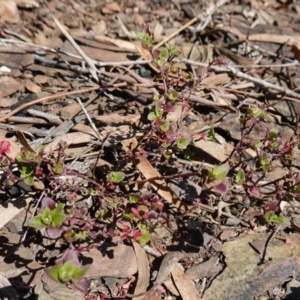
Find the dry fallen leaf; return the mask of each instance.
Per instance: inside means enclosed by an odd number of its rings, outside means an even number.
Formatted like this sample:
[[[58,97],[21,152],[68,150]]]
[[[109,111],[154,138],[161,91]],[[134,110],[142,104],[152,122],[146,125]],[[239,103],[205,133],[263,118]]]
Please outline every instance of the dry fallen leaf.
[[[3,22],[8,21],[12,23],[18,23],[20,19],[18,9],[16,4],[15,1],[11,0],[1,0],[0,3],[0,23],[5,23]]]
[[[3,97],[5,97],[9,96],[22,89],[23,87],[22,83],[11,77],[7,76],[3,76],[1,77],[0,78],[0,90],[2,91],[3,95]]]
[[[150,279],[150,271],[149,262],[145,251],[138,243],[134,242],[133,243],[133,244],[135,252],[137,258],[138,270],[138,278],[135,289],[134,294],[138,294],[143,293],[147,291],[147,287],[149,283]],[[145,297],[142,296],[140,297],[136,297],[135,300],[141,300]]]
[[[291,48],[291,52],[294,54],[294,58],[298,60],[300,60],[300,43],[296,43],[294,44],[293,44]]]
[[[41,87],[39,86],[35,83],[29,80],[27,82],[26,80],[25,87],[26,89],[33,93],[37,94],[41,92]]]
[[[172,277],[179,292],[181,296],[181,299],[196,300],[200,300],[201,298],[192,280],[187,277],[182,269],[181,270],[181,266],[182,265],[176,264],[172,271],[171,270]]]
[[[118,12],[116,13],[120,12],[120,7],[118,3],[116,2],[109,2],[111,3],[107,3],[105,4],[105,8],[106,8],[114,12]]]
[[[163,199],[186,212],[188,209],[187,205],[182,202],[180,198],[168,187],[167,183],[163,180],[159,179],[160,180],[150,181],[153,188]],[[137,167],[144,177],[147,179],[155,177],[159,177],[161,176],[153,167],[148,160],[144,157],[141,156],[137,158]],[[122,144],[125,150],[128,152],[135,148],[138,144],[138,143],[135,137],[133,138],[122,141]]]

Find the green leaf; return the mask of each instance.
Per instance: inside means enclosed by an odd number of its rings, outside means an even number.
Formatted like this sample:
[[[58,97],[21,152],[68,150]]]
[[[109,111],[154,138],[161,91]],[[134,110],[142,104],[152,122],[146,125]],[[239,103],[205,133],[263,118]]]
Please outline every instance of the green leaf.
[[[57,282],[61,283],[65,283],[63,282],[61,282],[59,276],[59,272],[62,266],[62,264],[61,264],[54,266],[47,269],[47,275],[52,279]]]
[[[110,172],[109,174],[109,178],[111,182],[116,183],[118,183],[122,181],[122,179],[123,181],[125,177],[125,173],[121,172]]]
[[[299,193],[300,191],[300,184],[298,184],[295,188],[295,192]]]
[[[80,278],[84,276],[88,270],[88,267],[86,266],[84,267],[76,267],[73,271],[72,281],[73,283],[77,282]]]
[[[273,211],[267,211],[264,216],[265,220],[270,224],[275,224],[280,225],[285,227],[290,226],[290,222],[281,212],[280,215],[278,215]]]
[[[138,39],[143,40],[145,37],[146,33],[142,32],[137,32],[136,34],[138,38]]]
[[[40,152],[40,151],[45,149],[45,145],[39,145],[39,146],[34,149],[34,150],[36,153]]]
[[[63,210],[64,206],[64,203],[58,202],[56,206],[55,210],[59,211]]]
[[[166,49],[162,49],[159,54],[158,56],[160,60],[166,61],[168,57],[168,50]]]
[[[129,208],[126,208],[123,212],[123,217],[126,219],[130,221],[137,220],[136,216],[133,214]]]
[[[150,230],[148,226],[142,224],[138,224],[137,228],[141,231],[143,235],[139,237],[137,238],[139,239],[137,239],[139,243],[143,246],[147,244],[151,239],[151,237]]]
[[[76,266],[75,262],[79,259],[75,257],[71,258],[71,259],[52,267],[46,269],[46,274],[55,281],[60,283],[62,284],[66,283],[73,284],[77,282],[87,271],[87,267],[80,267]],[[73,259],[75,260],[70,260]]]
[[[169,98],[172,102],[173,101],[177,100],[179,95],[178,92],[174,91],[173,91],[169,94]]]
[[[68,260],[63,264],[59,270],[58,274],[59,282],[63,283],[67,283],[70,282],[73,276],[73,273],[76,267],[73,263],[72,261]]]
[[[210,128],[209,133],[208,131],[207,136],[208,140],[218,143],[218,140],[217,140],[213,124]]]
[[[252,143],[252,148],[256,150],[262,149],[261,148],[263,144],[261,143],[263,142],[258,141],[256,141]]]
[[[46,225],[50,225],[52,221],[52,217],[51,212],[49,208],[50,207],[45,207],[42,213],[41,214],[41,218],[42,222]]]
[[[272,128],[269,133],[270,138],[273,140],[277,139],[278,137],[278,131],[279,133],[278,129],[274,128]]]
[[[137,240],[141,246],[145,246],[151,239],[151,234],[149,233],[144,233],[143,235],[137,238]]]
[[[157,102],[163,98],[163,96],[159,94],[158,95],[154,95],[153,97],[153,101],[156,102]]]
[[[177,140],[177,147],[182,150],[185,150],[188,146],[190,142],[191,141],[187,138],[183,137],[178,137]]]
[[[160,125],[160,129],[164,132],[168,131],[170,127],[170,122],[167,118],[167,120],[165,120],[164,124]]]
[[[167,159],[170,159],[172,156],[172,152],[167,150],[163,152],[163,156]],[[168,147],[168,145],[165,146],[167,147],[162,146],[163,147],[165,148]]]
[[[40,215],[38,215],[32,218],[28,221],[28,225],[31,227],[37,228],[41,228],[46,226],[42,220],[42,216]]]
[[[263,112],[261,109],[257,108],[249,108],[248,107],[247,112],[251,117],[256,118],[260,117]]]
[[[155,113],[156,112],[152,112],[148,114],[147,118],[149,121],[153,121],[157,119],[158,118]]]
[[[212,172],[214,176],[214,179],[222,180],[225,179],[227,174],[229,170],[229,167],[227,165],[223,164],[224,165],[217,166],[212,169]]]
[[[27,163],[22,162],[18,163],[18,168],[21,174],[21,175],[25,177],[33,174],[33,170],[32,169],[28,163]]]
[[[162,110],[158,109],[160,108],[155,108],[155,111],[148,114],[148,120],[153,121],[159,119],[161,119],[163,114]]]
[[[169,44],[166,44],[166,47],[169,52],[169,55],[172,56],[178,56],[179,54],[178,49],[173,46]]]
[[[24,178],[23,179],[24,183],[30,186],[33,184],[34,180],[34,176],[28,176]]]
[[[21,154],[17,154],[15,158],[16,163],[21,163],[22,161],[22,159]]]
[[[153,37],[148,34],[148,33],[139,32],[138,34],[137,32],[137,36],[142,42],[143,46],[148,48],[149,47],[153,45],[154,41]]]
[[[64,214],[58,211],[54,210],[52,211],[51,212],[52,220],[51,225],[54,229],[55,228],[61,225],[63,225],[61,224],[65,221],[65,217],[66,218]]]
[[[89,234],[89,232],[87,231],[83,231],[75,234],[75,239],[78,240],[86,240],[88,238]]]
[[[271,161],[272,160],[265,155],[263,155],[260,159],[260,163],[262,168],[264,172],[267,172],[269,169]]]
[[[134,204],[138,202],[140,198],[138,195],[130,195],[129,198],[129,203]]]
[[[99,218],[98,216],[99,220],[104,221],[108,219],[109,215],[108,211],[105,211],[103,210],[99,212]]]
[[[235,183],[239,185],[243,184],[245,180],[245,175],[243,169],[240,169],[237,173],[235,177]]]
[[[32,160],[30,159],[34,158],[35,154],[34,152],[26,151],[25,150],[24,154],[23,154],[25,159],[28,160]]]
[[[64,166],[62,162],[58,162],[53,168],[53,172],[58,175],[59,175],[63,174],[64,170]]]

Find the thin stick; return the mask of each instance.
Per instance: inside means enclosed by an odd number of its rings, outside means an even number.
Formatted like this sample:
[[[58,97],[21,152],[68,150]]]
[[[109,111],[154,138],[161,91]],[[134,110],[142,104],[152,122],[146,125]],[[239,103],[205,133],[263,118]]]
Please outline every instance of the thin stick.
[[[87,118],[92,128],[98,136],[100,141],[101,139],[102,141],[102,139],[94,123],[90,117],[86,109],[81,101],[82,100],[78,97],[76,97],[77,102],[78,102]]]
[[[233,67],[229,66],[223,67],[211,66],[207,64],[198,62],[188,59],[181,59],[181,61],[187,63],[195,65],[207,67],[212,70],[214,71],[221,72],[230,72],[234,75],[241,78],[246,79],[250,81],[258,84],[264,87],[269,89],[273,89],[279,91],[288,96],[298,99],[298,103],[300,99],[300,94],[293,91],[287,88],[270,83],[264,80],[255,78],[240,71],[235,70]]]
[[[194,23],[198,20],[198,17],[195,17],[188,22],[182,26],[177,30],[170,35],[165,38],[159,43],[155,46],[154,47],[154,48],[158,48],[160,47],[173,38],[177,35],[182,31]]]
[[[35,215],[39,204],[44,196],[45,192],[45,190],[44,190],[39,198],[39,199],[36,205],[35,209],[33,213],[33,217]],[[29,226],[27,226],[27,228],[20,242],[20,244],[23,243],[26,238],[29,228]]]
[[[261,264],[264,264],[265,263],[265,259],[267,254],[267,251],[272,240],[277,233],[281,228],[281,226],[278,226],[271,234],[268,238],[266,243],[264,249],[261,260]]]
[[[20,111],[35,104],[41,103],[49,100],[53,100],[59,98],[65,97],[65,96],[88,92],[98,90],[99,88],[99,86],[95,86],[93,87],[80,90],[71,91],[69,92],[65,92],[49,96],[48,96],[38,99],[32,101],[24,104],[7,114],[0,118],[0,122],[2,122],[6,120]]]
[[[77,44],[72,37],[67,31],[64,27],[58,20],[55,16],[53,12],[47,2],[44,0],[44,2],[47,6],[56,24],[60,30],[63,34],[68,40],[78,53],[89,67],[90,68],[88,68],[93,78],[98,82],[99,82],[99,79],[97,73],[101,74],[99,70],[96,68],[94,63],[84,52]]]

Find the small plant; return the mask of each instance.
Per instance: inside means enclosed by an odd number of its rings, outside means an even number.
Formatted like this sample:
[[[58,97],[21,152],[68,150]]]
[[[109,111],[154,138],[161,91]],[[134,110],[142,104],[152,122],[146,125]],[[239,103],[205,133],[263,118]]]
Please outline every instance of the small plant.
[[[293,162],[298,159],[300,153],[296,141],[287,141],[283,142],[277,129],[275,128],[270,129],[262,124],[266,123],[270,123],[270,118],[266,112],[261,108],[254,109],[250,108],[245,114],[240,117],[241,130],[242,136],[233,153],[237,153],[240,160],[235,164],[231,164],[231,171],[237,170],[234,178],[234,182],[239,185],[243,185],[250,199],[263,206],[265,210],[264,218],[267,223],[281,225],[285,227],[290,225],[289,219],[280,212],[280,201],[292,202],[293,200],[300,201],[300,178],[298,173],[293,166]],[[274,164],[280,165],[287,172],[282,177],[270,182],[266,182],[265,179],[268,174],[274,171]],[[255,126],[260,127],[265,131],[264,137],[260,139],[255,138],[251,136]],[[251,148],[256,151],[256,156],[250,158],[244,158],[243,153],[247,148]],[[253,167],[249,169],[248,163],[251,158]],[[266,192],[266,188],[269,188],[269,192]]]
[[[177,150],[181,151],[186,150],[191,141],[190,137],[179,130],[178,124],[171,122],[168,118],[168,113],[172,112],[179,106],[189,106],[187,99],[192,87],[188,89],[184,88],[189,85],[191,87],[191,81],[187,78],[187,82],[185,86],[179,86],[177,81],[172,78],[171,74],[176,74],[176,70],[174,67],[174,58],[178,57],[179,53],[175,47],[167,44],[165,48],[160,50],[154,47],[154,39],[149,27],[147,25],[142,32],[137,34],[140,40],[144,49],[148,50],[157,66],[158,66],[159,72],[155,79],[157,81],[163,83],[163,90],[160,95],[155,95],[151,106],[152,110],[148,115],[148,120],[152,122],[153,129],[152,134],[155,134],[162,147],[162,152],[166,152],[167,149],[175,147]],[[181,77],[178,73],[177,76]]]
[[[55,150],[45,153],[43,145],[32,151],[24,149],[12,160],[7,155],[10,150],[10,143],[3,140],[0,144],[0,168],[3,172],[8,186],[18,181],[22,181],[31,187],[37,179],[45,184],[46,196],[42,198],[38,213],[29,220],[29,226],[39,230],[54,245],[58,238],[63,250],[60,258],[55,261],[55,265],[46,268],[46,274],[58,283],[70,285],[84,293],[88,292],[88,280],[84,278],[88,267],[80,264],[78,256],[82,251],[101,246],[103,242],[115,236],[120,236],[122,240],[133,240],[143,245],[150,243],[154,229],[168,224],[169,218],[165,211],[163,200],[153,193],[132,191],[125,193],[120,185],[126,178],[125,172],[111,170],[101,179],[95,180],[69,169],[65,164],[67,146],[65,142],[60,142]],[[257,205],[262,208],[264,220],[271,225],[289,226],[290,222],[280,209],[281,201],[292,202],[293,200],[300,201],[300,174],[293,169],[293,164],[300,154],[296,141],[283,142],[276,128],[269,129],[264,125],[272,121],[263,107],[250,108],[240,116],[241,140],[236,144],[233,152],[227,160],[219,165],[209,168],[202,166],[198,171],[176,174],[172,177],[180,179],[197,175],[198,183],[205,195],[212,193],[220,195],[226,194],[232,184],[243,186],[252,205]],[[151,131],[141,143],[142,155],[146,155],[145,147],[151,147],[151,142],[155,142],[154,150],[160,153],[159,158],[162,163],[170,163],[173,155],[182,156],[186,159],[191,158],[190,144],[194,139],[182,130],[182,122],[181,115],[175,123],[168,116],[179,107],[189,107],[188,99],[191,93],[202,89],[199,85],[202,79],[209,75],[209,67],[203,70],[199,80],[193,80],[191,75],[180,72],[174,68],[174,58],[179,56],[178,50],[170,44],[161,49],[154,47],[154,39],[149,27],[147,26],[138,35],[144,49],[148,50],[158,69],[155,81],[160,83],[159,93],[153,97],[148,116]],[[285,175],[271,182],[266,182],[266,178],[274,169],[277,162],[287,171]],[[79,203],[82,196],[97,196],[95,211],[90,210]],[[207,133],[200,136],[203,141],[209,140],[218,143],[214,127],[212,126]],[[252,132],[257,125],[265,132],[263,138],[253,137]],[[79,177],[88,182],[84,187],[74,183]],[[249,147],[257,154],[250,158],[244,155]],[[211,65],[228,63],[223,59],[212,61]],[[236,163],[232,158],[235,153],[239,159]],[[267,192],[263,189],[267,187],[272,188]],[[250,160],[253,167],[249,167]],[[61,177],[68,177],[64,181]]]
[[[49,197],[44,197],[41,202],[41,213],[29,220],[28,225],[32,227],[39,228],[47,227],[48,236],[53,239],[60,237],[60,236],[64,230],[62,226],[63,222],[67,219],[64,213],[62,213],[64,207],[64,203],[57,203]]]
[[[55,281],[64,284],[69,284],[78,290],[85,294],[88,292],[88,283],[87,279],[83,277],[86,273],[88,269],[86,266],[84,267],[80,264],[77,253],[74,250],[70,249],[65,251],[61,258],[57,259],[55,262],[55,266],[46,269],[46,274]]]

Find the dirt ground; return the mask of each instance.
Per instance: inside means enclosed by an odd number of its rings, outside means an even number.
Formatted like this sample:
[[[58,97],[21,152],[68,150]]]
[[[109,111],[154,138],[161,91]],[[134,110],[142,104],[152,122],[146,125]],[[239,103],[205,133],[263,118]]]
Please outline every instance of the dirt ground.
[[[137,300],[250,299],[300,299],[299,216],[299,113],[300,5],[299,1],[253,0],[230,1],[158,0],[81,1],[0,0],[0,299],[131,299],[133,294]],[[90,266],[85,276],[88,289],[83,292],[73,281],[57,282],[47,275],[59,256],[69,249],[76,252],[80,262],[78,266]],[[63,212],[71,218],[63,220],[62,234],[52,238],[49,227],[32,228],[30,220],[41,215],[44,198],[64,205]],[[179,52],[161,66],[159,61],[162,50],[173,45]],[[44,145],[42,162],[35,160],[34,175],[24,175],[31,165],[40,145]],[[141,43],[141,32],[149,33],[153,41],[151,50]],[[76,234],[85,232],[88,236],[76,239]],[[166,108],[159,118],[157,110],[162,107]],[[9,142],[10,151],[4,151],[5,142]],[[171,125],[164,131],[166,118]]]

